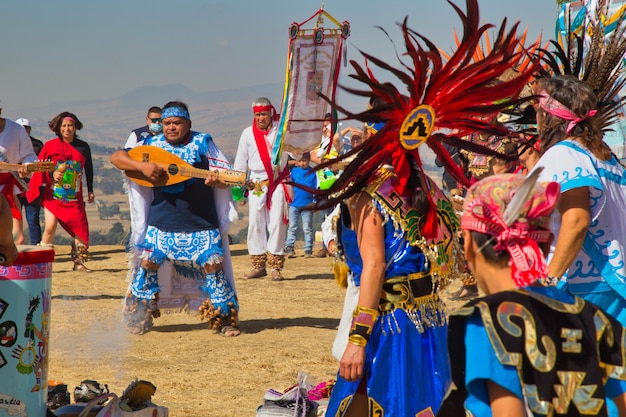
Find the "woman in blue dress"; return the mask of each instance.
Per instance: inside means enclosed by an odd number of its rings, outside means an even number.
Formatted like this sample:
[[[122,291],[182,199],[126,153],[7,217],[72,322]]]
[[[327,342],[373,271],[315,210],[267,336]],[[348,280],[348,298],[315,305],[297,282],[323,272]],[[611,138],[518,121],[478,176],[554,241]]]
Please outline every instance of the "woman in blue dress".
[[[410,228],[411,219],[417,221],[424,206],[417,208],[408,200],[393,200],[393,186],[398,180],[391,166],[384,166],[376,173],[376,179],[360,193],[349,198],[341,207],[338,239],[340,250],[351,272],[351,277],[359,290],[348,339],[340,364],[338,380],[326,415],[366,415],[369,408],[373,413],[382,412],[385,416],[430,415],[436,411],[449,385],[450,375],[447,354],[446,334],[447,330],[444,306],[438,295],[439,290],[452,271],[451,258],[456,249],[452,231],[457,227],[457,221],[448,202],[444,200],[438,215],[444,236],[437,245],[414,245],[416,237]],[[423,250],[434,253],[433,248],[440,248],[448,262],[441,266],[430,262]],[[351,414],[345,414],[349,407]]]
[[[340,368],[326,413],[330,417],[347,416],[422,417],[435,416],[450,385],[450,371],[446,341],[447,321],[439,292],[449,279],[458,275],[457,258],[460,252],[456,237],[458,220],[450,203],[423,169],[418,147],[425,142],[451,174],[462,184],[470,186],[461,168],[455,164],[443,144],[493,156],[493,150],[459,139],[475,132],[504,136],[511,132],[495,123],[497,113],[508,106],[526,84],[536,67],[523,68],[502,82],[502,75],[520,62],[524,54],[514,53],[521,41],[514,29],[494,43],[493,53],[469,64],[487,26],[479,26],[477,0],[467,0],[467,16],[457,9],[464,25],[463,42],[445,63],[435,46],[408,28],[405,21],[402,27],[407,55],[413,59],[406,73],[365,54],[367,61],[393,73],[409,90],[404,94],[389,82],[379,83],[370,70],[352,62],[356,72],[353,77],[367,86],[365,90],[348,90],[369,99],[370,107],[355,115],[333,102],[334,107],[349,119],[365,122],[363,143],[337,159],[350,161],[331,188],[320,192],[317,208],[326,209],[341,203],[341,214],[337,223],[338,254],[348,265],[354,286],[353,299],[346,300],[339,335],[345,335],[340,351]],[[334,160],[317,165],[321,170],[338,162]]]

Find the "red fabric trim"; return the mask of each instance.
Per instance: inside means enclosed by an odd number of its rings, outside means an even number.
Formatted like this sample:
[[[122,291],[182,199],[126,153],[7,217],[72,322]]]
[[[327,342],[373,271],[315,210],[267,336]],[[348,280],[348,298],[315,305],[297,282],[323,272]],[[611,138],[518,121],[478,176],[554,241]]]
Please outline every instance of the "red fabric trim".
[[[18,256],[15,261],[13,265],[27,265],[43,263],[50,262],[54,262],[55,254],[54,250],[35,246],[18,246]]]
[[[297,25],[300,26],[301,26],[307,23],[317,16],[323,12],[323,8],[320,8],[319,10],[315,12],[312,16],[302,22]]]
[[[0,173],[0,184],[4,185],[1,192],[5,196],[13,218],[20,220],[22,219],[21,211],[17,205],[14,196],[13,192],[14,188],[17,184],[16,180],[11,173],[5,173]]]
[[[273,169],[270,156],[265,137],[269,130],[265,132],[260,129],[256,126],[256,120],[253,120],[252,127],[256,145],[262,162],[268,177],[268,194],[266,200],[266,205],[268,209],[271,207],[271,200],[275,187],[275,183],[273,173]]]

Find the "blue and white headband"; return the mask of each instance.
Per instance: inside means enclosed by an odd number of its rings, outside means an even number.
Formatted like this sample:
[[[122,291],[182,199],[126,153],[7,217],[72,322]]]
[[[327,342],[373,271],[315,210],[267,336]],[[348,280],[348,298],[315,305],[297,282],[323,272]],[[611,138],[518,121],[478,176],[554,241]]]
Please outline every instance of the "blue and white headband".
[[[171,117],[178,117],[190,120],[190,116],[188,111],[181,107],[174,106],[176,107],[168,107],[163,109],[162,113],[161,118],[164,119]]]

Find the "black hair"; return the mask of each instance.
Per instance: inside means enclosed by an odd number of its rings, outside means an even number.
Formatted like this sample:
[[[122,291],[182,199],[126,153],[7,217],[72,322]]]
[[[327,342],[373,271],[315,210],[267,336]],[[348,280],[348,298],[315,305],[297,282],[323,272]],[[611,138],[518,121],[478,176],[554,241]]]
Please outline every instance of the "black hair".
[[[174,107],[178,107],[182,108],[186,111],[189,112],[188,106],[183,102],[181,101],[169,101],[171,102],[167,102],[163,107],[163,111],[164,110],[167,108]]]

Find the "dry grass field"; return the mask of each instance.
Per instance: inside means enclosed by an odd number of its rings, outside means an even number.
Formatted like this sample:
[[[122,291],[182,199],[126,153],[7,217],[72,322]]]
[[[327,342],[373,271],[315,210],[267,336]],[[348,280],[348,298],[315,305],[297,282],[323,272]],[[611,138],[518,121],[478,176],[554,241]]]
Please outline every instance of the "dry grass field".
[[[293,258],[286,261],[284,282],[273,282],[268,279],[244,280],[240,278],[250,268],[245,245],[234,245],[232,249],[237,288],[241,306],[240,314],[242,334],[235,338],[226,338],[214,333],[193,314],[181,313],[167,314],[156,320],[153,330],[141,336],[129,335],[120,321],[123,297],[127,287],[126,274],[126,257],[122,246],[97,246],[91,248],[91,261],[87,264],[94,271],[87,274],[72,271],[68,247],[57,247],[53,268],[49,378],[61,380],[68,385],[70,391],[84,379],[93,379],[108,386],[111,391],[120,394],[134,378],[148,380],[157,386],[154,403],[168,407],[172,417],[253,417],[267,388],[284,390],[296,383],[298,370],[307,372],[318,382],[334,378],[338,367],[330,352],[343,302],[343,290],[338,287],[331,275],[329,258]],[[446,294],[458,288],[459,281],[448,287]]]

